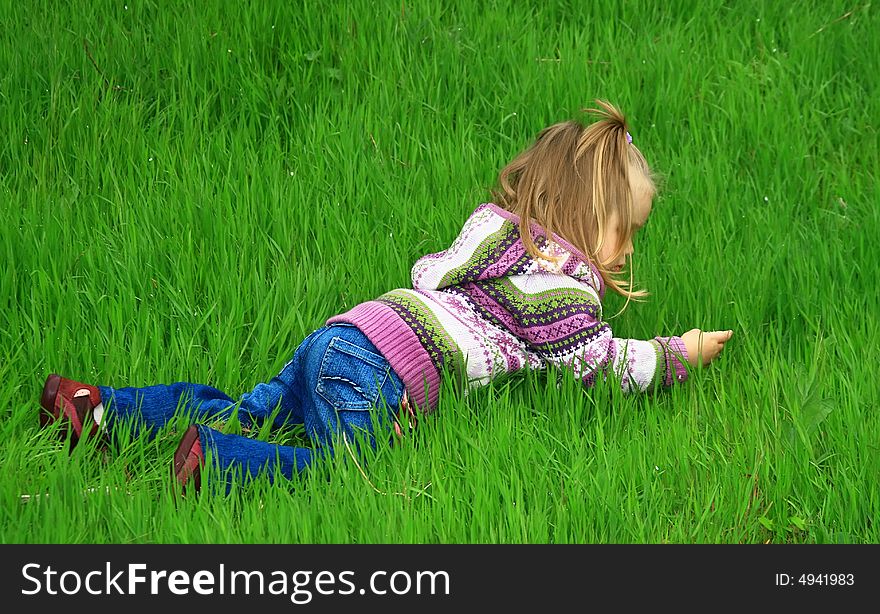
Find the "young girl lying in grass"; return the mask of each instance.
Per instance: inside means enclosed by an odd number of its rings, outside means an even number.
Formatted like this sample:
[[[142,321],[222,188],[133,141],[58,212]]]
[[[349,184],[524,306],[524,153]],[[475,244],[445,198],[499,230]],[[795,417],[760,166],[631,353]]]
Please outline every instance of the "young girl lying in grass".
[[[656,189],[648,163],[633,142],[622,113],[608,102],[598,101],[600,109],[589,109],[599,119],[588,126],[571,120],[549,126],[501,172],[492,202],[477,206],[448,250],[421,257],[412,268],[412,288],[395,289],[332,318],[304,339],[280,373],[236,400],[211,386],[183,382],[139,388],[95,386],[49,374],[41,398],[41,425],[62,421],[58,431],[75,445],[83,436],[109,437],[114,427],[130,426],[151,437],[182,407],[194,418],[173,455],[173,481],[185,490],[198,490],[206,461],[250,479],[262,472],[292,478],[339,444],[363,435],[374,445],[378,434],[399,435],[421,415],[436,410],[441,373],[465,379],[468,387],[486,384],[496,376],[526,368],[539,369],[551,365],[569,368],[587,387],[612,374],[626,392],[641,392],[686,381],[689,367],[706,366],[719,355],[733,331],[704,332],[695,328],[679,336],[658,336],[648,340],[618,339],[604,320],[601,301],[609,289],[629,299],[646,296],[621,277],[634,252],[633,239],[649,218]],[[302,424],[316,447],[283,446],[209,428],[205,423],[230,418],[235,411],[243,426],[258,425],[272,418],[274,426]]]

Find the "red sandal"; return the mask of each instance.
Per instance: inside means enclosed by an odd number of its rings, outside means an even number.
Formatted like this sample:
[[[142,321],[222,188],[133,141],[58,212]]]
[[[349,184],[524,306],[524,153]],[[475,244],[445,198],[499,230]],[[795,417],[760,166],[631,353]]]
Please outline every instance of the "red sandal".
[[[84,436],[84,425],[86,425],[85,437],[92,437],[99,433],[99,426],[93,415],[94,409],[101,404],[101,395],[97,387],[61,377],[56,374],[50,374],[46,379],[40,401],[43,411],[40,412],[40,426],[45,427],[55,422],[62,422],[58,433],[63,440],[70,430],[70,450],[74,448]],[[106,436],[102,436],[101,445],[106,446]]]
[[[184,434],[174,454],[172,468],[172,477],[184,495],[190,487],[195,492],[199,492],[201,483],[200,477],[201,469],[204,465],[205,459],[200,440],[198,430],[195,425],[191,425]]]

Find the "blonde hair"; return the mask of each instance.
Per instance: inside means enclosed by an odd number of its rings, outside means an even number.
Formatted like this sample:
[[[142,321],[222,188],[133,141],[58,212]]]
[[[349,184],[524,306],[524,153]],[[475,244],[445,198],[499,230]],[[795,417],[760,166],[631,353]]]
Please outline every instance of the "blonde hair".
[[[640,173],[652,198],[656,192],[655,178],[642,153],[629,141],[625,116],[614,106],[605,100],[595,100],[600,108],[584,109],[586,113],[598,116],[599,120],[587,126],[577,120],[557,123],[542,130],[533,144],[514,159],[499,173],[498,186],[491,191],[496,204],[519,217],[521,238],[530,255],[537,259],[557,260],[538,249],[527,222],[532,219],[548,232],[560,236],[580,250],[597,266],[606,286],[627,299],[639,300],[649,295],[646,290],[632,290],[632,266],[629,283],[618,278],[609,266],[622,255],[627,243],[632,237],[633,197],[630,179],[633,171]],[[599,256],[608,223],[613,213],[617,213],[622,235],[611,259],[601,263]]]

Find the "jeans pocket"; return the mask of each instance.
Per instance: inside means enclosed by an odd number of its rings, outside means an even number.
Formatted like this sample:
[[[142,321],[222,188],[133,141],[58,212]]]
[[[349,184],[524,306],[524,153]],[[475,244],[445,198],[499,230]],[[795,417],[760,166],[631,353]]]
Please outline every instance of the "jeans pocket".
[[[316,392],[337,410],[368,410],[378,405],[380,393],[389,375],[389,362],[382,356],[336,336],[330,342],[323,356],[316,384]]]

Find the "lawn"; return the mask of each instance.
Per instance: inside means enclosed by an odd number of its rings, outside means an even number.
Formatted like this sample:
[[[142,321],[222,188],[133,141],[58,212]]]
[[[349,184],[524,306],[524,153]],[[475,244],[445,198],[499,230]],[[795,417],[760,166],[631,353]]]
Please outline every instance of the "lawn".
[[[877,243],[880,232],[880,91],[880,17],[876,3],[698,1],[415,3],[196,3],[122,1],[2,3],[0,16],[0,186],[5,264],[0,271],[0,541],[7,543],[875,543],[880,541],[880,421],[877,366],[880,362]],[[345,453],[289,483],[258,481],[224,496],[208,492],[176,503],[170,496],[169,464],[184,417],[150,441],[123,437],[108,455],[83,445],[70,454],[52,430],[38,429],[39,394],[49,372],[110,387],[188,381],[211,384],[235,396],[276,375],[305,336],[334,314],[409,282],[416,258],[447,248],[469,213],[488,197],[499,170],[549,124],[579,116],[597,97],[611,100],[626,112],[634,141],[663,180],[650,223],[636,243],[635,280],[652,295],[617,315],[624,301],[608,296],[604,312],[618,337],[637,338],[731,328],[736,332],[719,361],[659,395],[625,395],[607,382],[587,390],[565,373],[531,373],[464,394],[448,384],[435,411],[410,438],[359,460]],[[281,442],[301,441],[301,432],[254,433]]]

